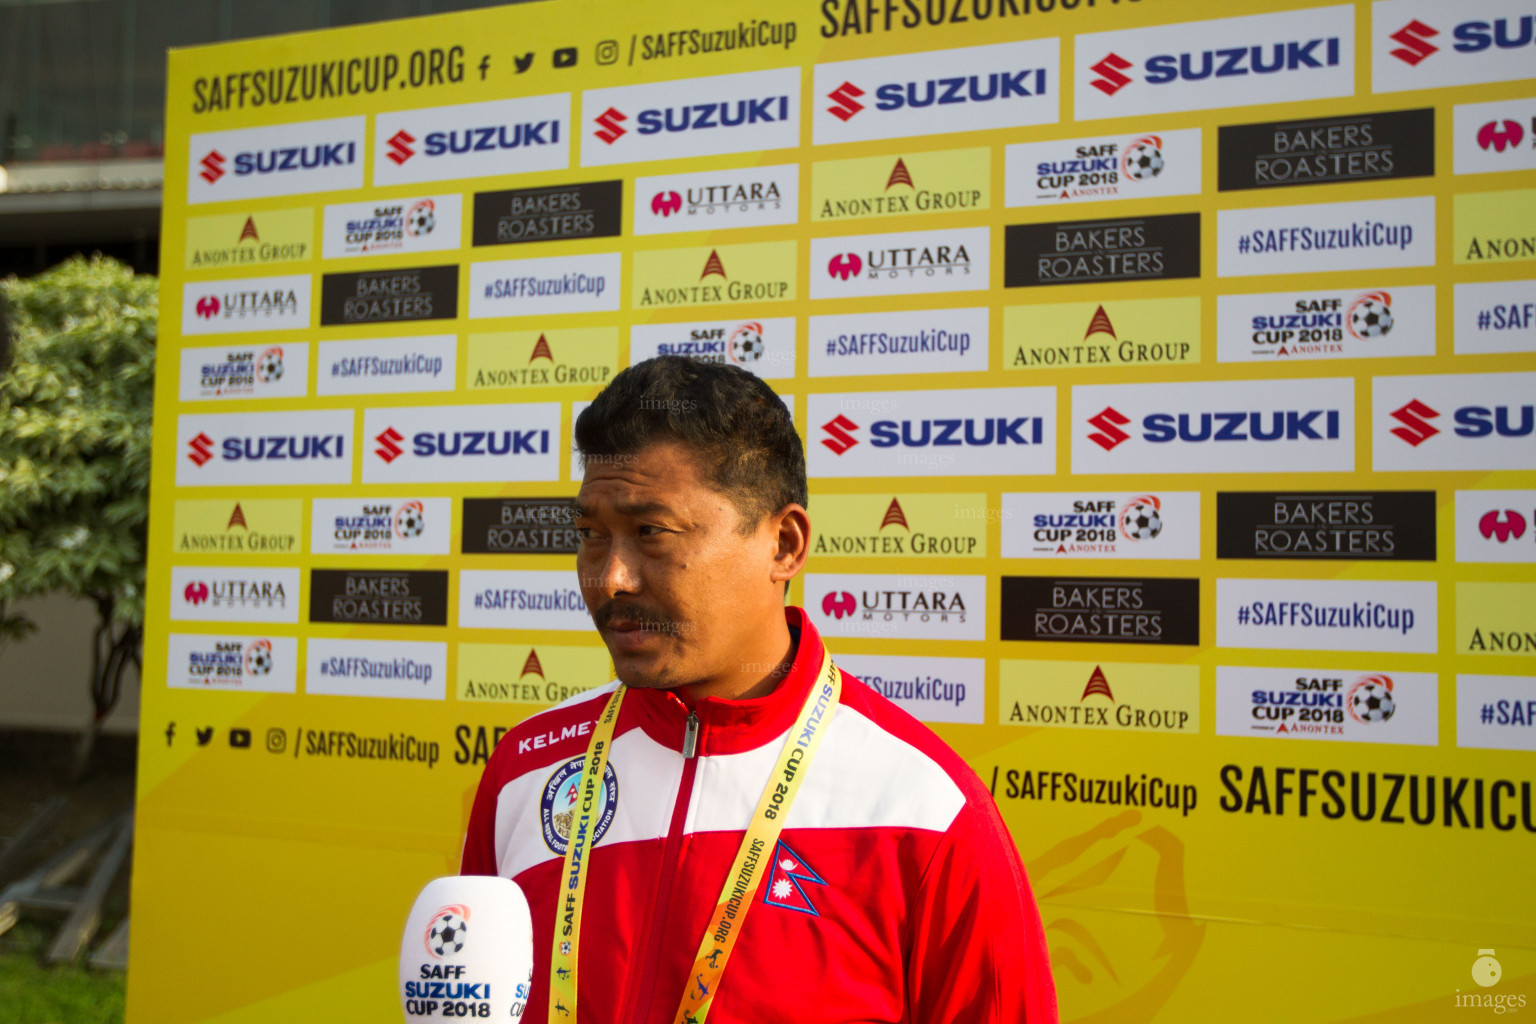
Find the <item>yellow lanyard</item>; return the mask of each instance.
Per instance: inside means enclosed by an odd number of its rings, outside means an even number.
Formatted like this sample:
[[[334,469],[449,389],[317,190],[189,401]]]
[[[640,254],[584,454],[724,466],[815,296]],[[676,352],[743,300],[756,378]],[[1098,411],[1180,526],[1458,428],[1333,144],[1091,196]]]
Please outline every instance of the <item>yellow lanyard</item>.
[[[788,735],[722,887],[715,912],[701,942],[690,976],[699,979],[686,985],[675,1019],[678,1024],[703,1024],[735,944],[759,877],[759,867],[772,852],[840,695],[840,674],[825,651],[819,674],[794,727]],[[620,682],[595,726],[586,756],[580,811],[573,822],[563,864],[564,896],[558,901],[552,947],[549,1022],[576,1022],[578,954],[587,865],[598,800],[620,706],[626,687]]]

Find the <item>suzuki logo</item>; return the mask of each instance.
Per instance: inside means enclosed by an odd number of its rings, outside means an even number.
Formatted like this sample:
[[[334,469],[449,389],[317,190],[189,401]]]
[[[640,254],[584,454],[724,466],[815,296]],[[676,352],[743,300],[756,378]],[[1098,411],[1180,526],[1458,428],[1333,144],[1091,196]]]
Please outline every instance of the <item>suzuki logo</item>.
[[[828,270],[830,276],[846,281],[860,273],[863,264],[861,259],[857,254],[838,254],[829,261]]]
[[[219,298],[212,296],[205,296],[197,300],[195,308],[197,315],[203,319],[210,319],[219,313],[220,303]]]
[[[1415,19],[1388,37],[1402,46],[1390,51],[1392,55],[1412,66],[1416,66],[1429,56],[1438,51],[1438,47],[1428,43],[1427,39],[1438,35],[1439,31]]]
[[[846,81],[826,95],[835,103],[827,111],[844,122],[848,121],[859,112],[864,109],[864,105],[857,102],[856,98],[865,95],[864,91],[851,83]]]
[[[200,468],[214,457],[212,453],[213,439],[201,432],[189,440],[188,444],[190,449],[189,459]]]
[[[1392,428],[1390,432],[1415,448],[1439,432],[1439,429],[1429,424],[1427,420],[1436,418],[1441,414],[1416,398],[1390,414],[1404,426]]]
[[[600,127],[595,133],[598,138],[610,145],[628,131],[619,124],[629,118],[611,106],[594,119]]]
[[[682,197],[674,191],[656,193],[651,202],[652,213],[665,217],[680,211],[682,207]]]
[[[388,427],[374,438],[379,445],[375,452],[378,457],[387,464],[391,463],[403,454],[403,450],[398,443],[404,440],[404,436],[392,427]]]
[[[1133,80],[1122,72],[1133,67],[1131,62],[1112,52],[1099,62],[1090,66],[1090,70],[1096,73],[1101,77],[1090,80],[1089,84],[1108,96],[1113,96]]]
[[[216,150],[212,150],[199,162],[203,169],[198,175],[211,185],[225,174],[224,165],[226,158]]]
[[[857,604],[853,596],[847,592],[828,592],[822,600],[822,609],[825,614],[839,620],[844,617],[853,615],[857,608]]]
[[[1496,536],[1498,542],[1502,544],[1513,538],[1518,539],[1523,536],[1526,528],[1526,519],[1514,510],[1490,510],[1482,516],[1479,522],[1479,531],[1485,539],[1492,539]]]
[[[1131,423],[1130,419],[1111,407],[1107,407],[1098,414],[1089,418],[1087,422],[1098,430],[1088,435],[1088,439],[1097,444],[1106,451],[1110,451],[1130,438],[1130,434],[1119,428]]]
[[[821,443],[839,456],[860,442],[850,433],[861,428],[840,413],[833,419],[822,425],[822,429],[831,437],[823,439]]]
[[[1480,147],[1485,151],[1491,148],[1501,153],[1507,148],[1513,149],[1519,144],[1523,136],[1523,130],[1520,123],[1507,119],[1502,122],[1502,128],[1499,121],[1491,121],[1483,125],[1478,131],[1476,139]]]
[[[398,165],[402,165],[414,155],[415,151],[410,145],[416,141],[415,137],[403,129],[398,131],[386,141],[390,151],[385,155]]]
[[[191,582],[184,588],[184,598],[186,602],[194,606],[202,604],[208,599],[210,591],[208,585],[202,582]]]

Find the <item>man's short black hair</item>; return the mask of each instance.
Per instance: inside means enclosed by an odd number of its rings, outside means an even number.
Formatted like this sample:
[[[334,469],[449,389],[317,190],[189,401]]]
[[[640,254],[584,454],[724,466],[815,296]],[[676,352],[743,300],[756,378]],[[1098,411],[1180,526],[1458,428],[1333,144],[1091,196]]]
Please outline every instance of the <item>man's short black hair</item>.
[[[634,455],[657,443],[676,442],[693,452],[707,481],[732,500],[742,519],[742,533],[750,533],[770,514],[790,504],[808,505],[805,459],[800,438],[786,405],[761,379],[736,366],[704,362],[684,356],[658,356],[622,370],[575,420],[573,443],[587,461]]]

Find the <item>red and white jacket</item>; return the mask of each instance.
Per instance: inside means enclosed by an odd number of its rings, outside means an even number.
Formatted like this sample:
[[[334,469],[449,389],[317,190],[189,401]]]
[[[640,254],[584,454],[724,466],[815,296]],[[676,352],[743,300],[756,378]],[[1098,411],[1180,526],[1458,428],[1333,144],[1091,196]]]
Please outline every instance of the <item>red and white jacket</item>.
[[[989,792],[974,772],[929,729],[844,671],[841,698],[755,893],[710,1010],[710,1024],[764,1024],[1056,1022],[1057,1009],[1041,922],[1020,859]],[[670,690],[630,689],[621,707],[588,875],[579,952],[579,1019],[592,1024],[671,1024],[706,927],[774,761],[820,669],[824,645],[803,611],[790,606],[785,613],[799,640],[791,672],[771,695],[749,700],[704,699],[695,705],[695,757],[682,755],[691,710]],[[567,765],[585,754],[591,730],[615,683],[528,718],[503,738],[485,768],[471,813],[460,871],[510,877],[525,891],[533,914],[535,964],[525,1023],[548,1020],[549,961],[565,840],[553,823],[570,797]]]

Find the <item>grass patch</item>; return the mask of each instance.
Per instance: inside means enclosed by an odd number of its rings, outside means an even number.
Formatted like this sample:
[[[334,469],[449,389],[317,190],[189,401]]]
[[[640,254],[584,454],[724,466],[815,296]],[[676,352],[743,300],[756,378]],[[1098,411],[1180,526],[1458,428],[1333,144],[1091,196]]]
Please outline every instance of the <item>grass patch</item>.
[[[92,970],[86,967],[45,965],[43,958],[52,933],[28,922],[23,922],[0,939],[0,1007],[6,1024],[120,1024],[124,1019],[126,979],[122,972]]]

